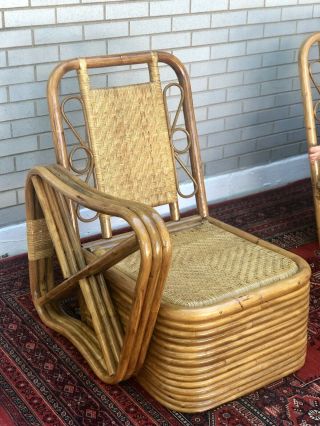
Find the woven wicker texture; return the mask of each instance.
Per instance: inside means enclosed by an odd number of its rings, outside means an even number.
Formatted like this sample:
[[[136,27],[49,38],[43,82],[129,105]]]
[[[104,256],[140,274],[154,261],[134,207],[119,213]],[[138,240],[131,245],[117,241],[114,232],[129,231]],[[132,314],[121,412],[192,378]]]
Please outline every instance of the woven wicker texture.
[[[28,256],[29,260],[36,260],[52,256],[53,254],[53,246],[48,229],[46,223],[45,219],[40,219],[36,220],[27,220],[27,230],[28,252]]]
[[[172,235],[173,255],[172,264],[162,298],[164,302],[186,307],[193,307],[208,306],[213,303],[244,294],[251,290],[273,283],[291,276],[299,270],[296,263],[284,256],[250,242],[209,223],[205,220],[201,225]],[[139,252],[133,254],[118,264],[117,268],[136,280],[139,267]]]
[[[84,100],[93,155],[98,188],[102,191],[115,196],[145,203],[154,206],[173,202],[177,200],[173,158],[170,143],[160,83],[156,82],[108,89],[99,89],[93,90],[89,89],[88,77],[84,75],[85,70],[81,69],[80,74],[80,83],[82,96]]]

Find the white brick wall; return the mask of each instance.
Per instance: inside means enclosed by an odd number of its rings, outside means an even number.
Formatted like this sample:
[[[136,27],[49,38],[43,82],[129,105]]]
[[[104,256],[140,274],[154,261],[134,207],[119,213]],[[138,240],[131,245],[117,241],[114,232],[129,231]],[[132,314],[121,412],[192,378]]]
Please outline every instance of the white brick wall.
[[[46,101],[46,81],[54,66],[61,60],[82,55],[97,55],[147,49],[167,49],[177,55],[186,65],[191,77],[203,159],[206,176],[214,175],[267,163],[305,152],[304,134],[297,67],[297,49],[310,32],[320,30],[320,2],[304,0],[92,0],[0,0],[0,226],[24,220],[23,187],[27,170],[36,164],[54,161]],[[129,66],[120,71],[111,68],[108,77],[99,73],[92,78],[96,86],[127,83]],[[62,84],[63,94],[73,93],[77,87],[76,78],[70,77]],[[133,77],[134,82],[144,81],[146,71],[134,66]],[[70,114],[79,126],[83,120],[73,106]],[[161,71],[164,79],[170,79],[171,75],[164,67]]]

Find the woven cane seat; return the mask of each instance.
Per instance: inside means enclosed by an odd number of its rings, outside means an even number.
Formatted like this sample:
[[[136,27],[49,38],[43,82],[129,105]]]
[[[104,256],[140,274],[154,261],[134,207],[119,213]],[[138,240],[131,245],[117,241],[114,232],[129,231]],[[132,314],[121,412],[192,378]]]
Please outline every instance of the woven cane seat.
[[[173,257],[169,275],[167,279],[162,299],[163,302],[186,307],[197,307],[208,306],[214,303],[233,297],[242,295],[257,288],[265,286],[289,277],[295,274],[298,269],[296,263],[287,257],[253,243],[208,222],[204,221],[203,223],[191,229],[172,234]],[[140,255],[137,251],[118,264],[117,268],[135,281],[139,272]]]

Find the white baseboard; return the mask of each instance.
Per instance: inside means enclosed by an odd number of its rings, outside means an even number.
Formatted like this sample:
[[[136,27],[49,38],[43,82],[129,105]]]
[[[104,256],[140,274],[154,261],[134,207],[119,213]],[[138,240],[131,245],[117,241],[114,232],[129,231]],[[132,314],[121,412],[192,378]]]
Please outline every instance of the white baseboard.
[[[221,175],[210,177],[205,180],[208,203],[210,204],[251,194],[282,186],[294,181],[305,178],[310,176],[308,159],[306,155],[301,155],[265,165],[233,172]],[[10,256],[27,252],[26,233],[26,224],[24,222],[17,224],[0,228],[0,258],[7,255]],[[82,238],[100,233],[98,221],[87,224],[81,224],[80,231]],[[193,208],[195,205],[194,197],[190,199],[179,199],[179,204],[182,211]],[[124,222],[117,218],[113,218],[113,229],[118,229],[124,225]],[[182,189],[183,193],[188,193],[192,184],[183,184]],[[164,206],[156,209],[161,213],[165,213],[169,210]],[[84,208],[83,215],[89,215],[89,211]]]

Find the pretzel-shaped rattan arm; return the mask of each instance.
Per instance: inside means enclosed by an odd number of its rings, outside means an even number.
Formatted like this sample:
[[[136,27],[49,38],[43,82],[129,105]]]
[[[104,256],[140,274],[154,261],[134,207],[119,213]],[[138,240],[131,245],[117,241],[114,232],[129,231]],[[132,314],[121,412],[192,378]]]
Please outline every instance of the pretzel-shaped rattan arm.
[[[29,172],[28,179],[35,175],[40,177],[51,185],[55,189],[63,194],[71,200],[99,213],[107,214],[123,218],[132,226],[130,222],[130,211],[136,211],[138,215],[149,215],[150,218],[156,211],[152,208],[144,204],[133,201],[121,199],[104,193],[90,186],[75,176],[71,174],[68,170],[61,166],[55,164],[47,166],[38,166],[34,168]],[[160,219],[162,217],[158,215]]]
[[[141,367],[141,360],[145,354],[159,307],[161,295],[171,257],[171,247],[169,235],[161,218],[152,208],[138,203],[107,196],[90,187],[72,175],[65,169],[59,166],[44,166],[33,169],[30,173],[27,180],[26,192],[28,220],[38,219],[34,206],[35,191],[41,205],[46,221],[50,220],[50,203],[45,198],[45,194],[54,196],[54,192],[97,212],[120,217],[124,219],[132,226],[141,255],[140,270],[136,285],[136,296],[132,308],[117,366],[112,377],[109,373],[103,371],[96,361],[88,360],[99,376],[108,382],[113,383],[130,376],[135,370],[138,359]],[[61,265],[66,278],[79,273],[82,269],[83,276],[87,276],[88,270],[84,272],[84,268],[90,268],[82,259],[80,268],[76,267],[71,271]],[[56,252],[66,250],[58,237],[54,235],[56,231],[52,224],[50,234],[55,246]],[[48,316],[42,302],[36,306],[44,321],[51,322],[50,326],[57,329]],[[135,244],[132,240],[122,248],[128,253],[135,249]],[[32,292],[37,305],[36,296],[40,291],[33,278]],[[120,260],[121,256],[113,252],[114,257]],[[107,266],[111,257],[105,256]],[[77,257],[81,257],[79,250],[79,245]],[[102,268],[102,262],[96,267]],[[63,329],[65,335],[70,333]],[[92,268],[94,272],[99,269]],[[63,331],[59,328],[59,332]]]
[[[74,179],[79,186],[85,191],[88,191],[101,196],[104,198],[112,199],[113,202],[118,201],[122,204],[125,202],[129,204],[131,209],[136,210],[142,210],[153,221],[157,228],[161,239],[162,247],[162,261],[159,278],[156,284],[156,291],[150,284],[148,287],[147,303],[154,296],[154,305],[153,309],[143,309],[143,322],[144,328],[148,323],[148,328],[144,336],[141,332],[140,337],[144,342],[143,346],[141,340],[142,349],[139,358],[137,369],[141,369],[147,350],[149,344],[145,344],[150,341],[160,305],[163,289],[170,266],[172,252],[170,238],[168,231],[160,215],[152,208],[144,204],[134,202],[125,200],[120,200],[109,196],[93,188],[91,188],[81,180],[77,179]],[[54,165],[52,167],[54,172],[58,173],[61,179],[67,177],[69,180],[70,174],[65,169],[60,166]],[[133,372],[133,365],[135,362],[135,357],[132,357],[131,369],[129,377]],[[94,207],[90,207],[89,208],[94,209]]]
[[[129,203],[131,209],[137,210],[135,209],[141,210],[153,220],[159,232],[162,242],[162,248],[163,256],[159,277],[156,284],[156,275],[153,273],[150,274],[154,277],[154,285],[148,284],[147,305],[154,296],[155,303],[153,309],[144,309],[142,316],[143,325],[142,330],[148,323],[148,327],[145,336],[142,332],[140,335],[141,342],[137,340],[136,343],[138,346],[141,344],[141,352],[139,355],[139,360],[137,369],[141,369],[147,351],[148,345],[144,343],[151,341],[152,331],[157,317],[157,313],[160,305],[163,288],[169,270],[171,257],[171,246],[169,234],[165,225],[160,215],[152,208],[146,205],[130,201],[125,201],[125,203]],[[101,196],[104,198],[112,199],[112,201],[120,201],[122,206],[124,201],[109,196],[95,189],[90,188],[83,181],[76,179],[77,186],[81,186],[82,190],[86,192],[88,191]],[[54,165],[53,170],[58,173],[60,178],[65,180],[67,176],[67,183],[70,184],[70,175],[63,167]],[[136,357],[131,358],[130,373],[127,377],[134,373],[133,372],[136,361]],[[156,285],[156,290],[153,286]],[[94,207],[90,207],[89,208],[94,209]]]

